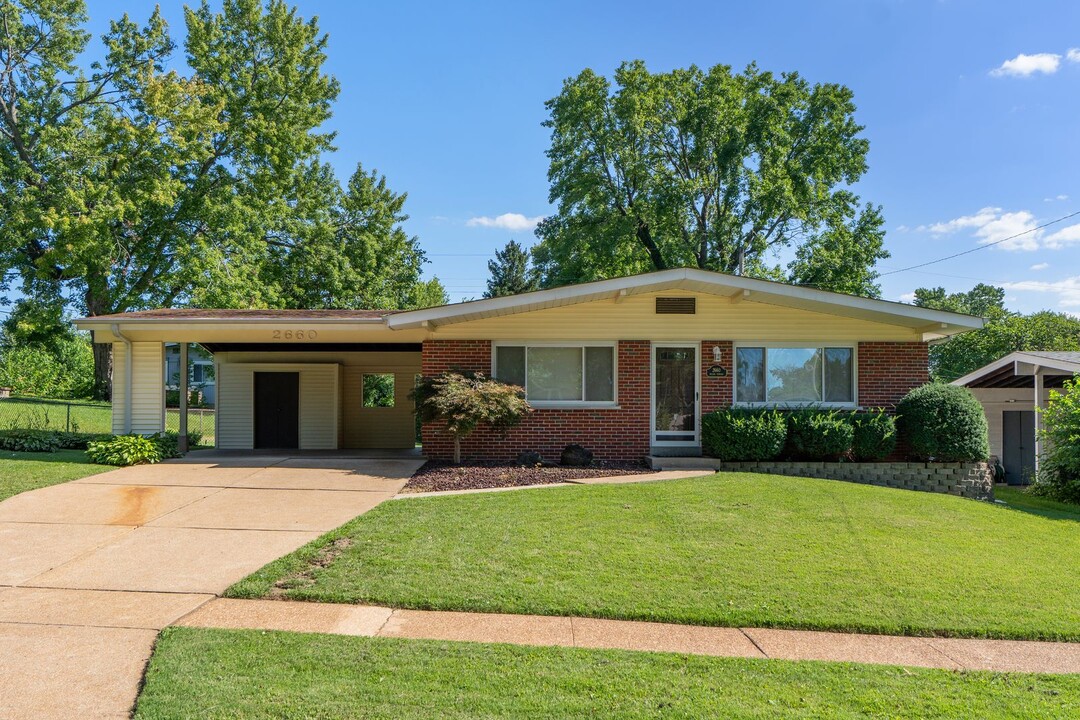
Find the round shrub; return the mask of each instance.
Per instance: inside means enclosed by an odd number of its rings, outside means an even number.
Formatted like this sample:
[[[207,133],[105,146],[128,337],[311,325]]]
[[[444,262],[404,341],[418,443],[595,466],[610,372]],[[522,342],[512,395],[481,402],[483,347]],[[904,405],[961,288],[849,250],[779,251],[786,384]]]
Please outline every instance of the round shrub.
[[[917,388],[908,393],[897,406],[898,424],[902,436],[907,442],[913,455],[921,460],[944,462],[980,461],[988,459],[989,451],[987,422],[982,406],[966,387],[933,383]]]
[[[813,408],[790,412],[788,419],[788,453],[798,460],[835,461],[851,453],[853,444],[854,430],[851,420],[840,412]]]
[[[895,419],[881,410],[855,413],[851,419],[853,430],[852,455],[854,460],[862,462],[875,462],[883,460],[894,451],[897,443],[897,429]]]
[[[724,461],[758,461],[775,459],[782,452],[787,438],[787,421],[782,414],[774,410],[755,410],[735,408],[708,413],[702,417],[702,444],[706,454]]]

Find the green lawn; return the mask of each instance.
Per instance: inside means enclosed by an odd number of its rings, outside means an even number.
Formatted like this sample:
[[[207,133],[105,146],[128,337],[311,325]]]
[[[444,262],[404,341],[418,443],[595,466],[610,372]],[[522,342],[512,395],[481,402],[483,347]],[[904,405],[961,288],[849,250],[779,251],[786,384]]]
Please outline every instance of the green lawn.
[[[1063,519],[1080,521],[1080,505],[1059,502],[1029,494],[1025,489],[1014,487],[996,487],[994,492],[996,499],[1003,501],[1011,508],[1053,519]]]
[[[1080,640],[1080,529],[1073,523],[1003,506],[946,496],[831,481],[746,474],[721,474],[695,479],[630,485],[584,486],[389,501],[233,586],[227,594],[243,598],[277,594],[303,600],[376,603],[399,607],[621,618],[723,626],[765,626],[908,634]],[[331,551],[341,555],[327,564],[329,545],[345,537]]]
[[[107,402],[52,400],[36,398],[0,398],[0,429],[13,428],[34,428],[58,430],[68,430],[87,433],[112,433],[112,408]],[[204,410],[190,409],[188,419],[190,432],[202,433],[201,445],[213,446],[216,427],[216,415],[212,409]],[[171,408],[166,410],[166,430],[176,431],[179,427],[179,410]]]
[[[115,468],[92,464],[81,450],[61,450],[54,453],[32,453],[0,451],[0,501],[19,493],[61,483],[110,470]]]
[[[134,717],[146,720],[164,718],[354,718],[399,720],[406,718],[853,718],[876,717],[937,718],[1065,718],[1080,715],[1080,677],[959,672],[850,664],[714,658],[668,654],[417,641],[270,632],[168,628],[157,644]]]

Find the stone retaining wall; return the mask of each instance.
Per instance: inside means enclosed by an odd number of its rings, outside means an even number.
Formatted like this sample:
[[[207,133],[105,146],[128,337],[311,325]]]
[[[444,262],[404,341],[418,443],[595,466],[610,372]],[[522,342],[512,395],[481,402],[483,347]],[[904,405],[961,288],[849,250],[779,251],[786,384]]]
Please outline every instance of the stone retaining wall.
[[[749,472],[830,479],[904,489],[951,494],[974,499],[993,500],[993,469],[985,462],[965,463],[931,463],[909,462],[853,463],[781,461],[746,462],[718,462],[714,464],[719,471]]]

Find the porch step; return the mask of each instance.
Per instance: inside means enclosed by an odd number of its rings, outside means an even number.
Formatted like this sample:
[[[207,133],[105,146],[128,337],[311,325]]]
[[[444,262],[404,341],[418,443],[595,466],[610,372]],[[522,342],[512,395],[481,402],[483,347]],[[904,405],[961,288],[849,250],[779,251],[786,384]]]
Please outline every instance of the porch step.
[[[650,455],[645,457],[649,467],[655,470],[717,470],[720,464],[718,460],[714,458],[698,456],[662,456]]]

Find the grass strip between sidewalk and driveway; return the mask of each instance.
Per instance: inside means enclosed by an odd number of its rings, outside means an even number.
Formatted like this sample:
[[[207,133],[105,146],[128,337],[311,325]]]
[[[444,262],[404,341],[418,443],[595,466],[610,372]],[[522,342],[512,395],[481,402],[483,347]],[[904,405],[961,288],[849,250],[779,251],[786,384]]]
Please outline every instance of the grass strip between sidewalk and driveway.
[[[62,483],[111,470],[116,468],[91,463],[83,450],[59,450],[53,453],[0,451],[0,501],[20,493]]]
[[[249,719],[295,717],[350,719],[587,717],[594,718],[815,718],[908,717],[931,718],[1074,718],[1080,711],[1080,677],[951,671],[837,663],[734,659],[668,654],[369,638],[259,631],[167,628],[157,643],[134,717],[144,720],[184,717]]]
[[[581,616],[723,626],[800,628],[890,634],[1080,641],[1080,563],[1080,526],[1071,520],[1042,517],[1027,510],[947,496],[823,480],[747,474],[720,474],[692,479],[625,485],[568,487],[390,501],[255,573],[226,591],[231,597],[275,597],[326,602],[367,603],[403,608]]]

